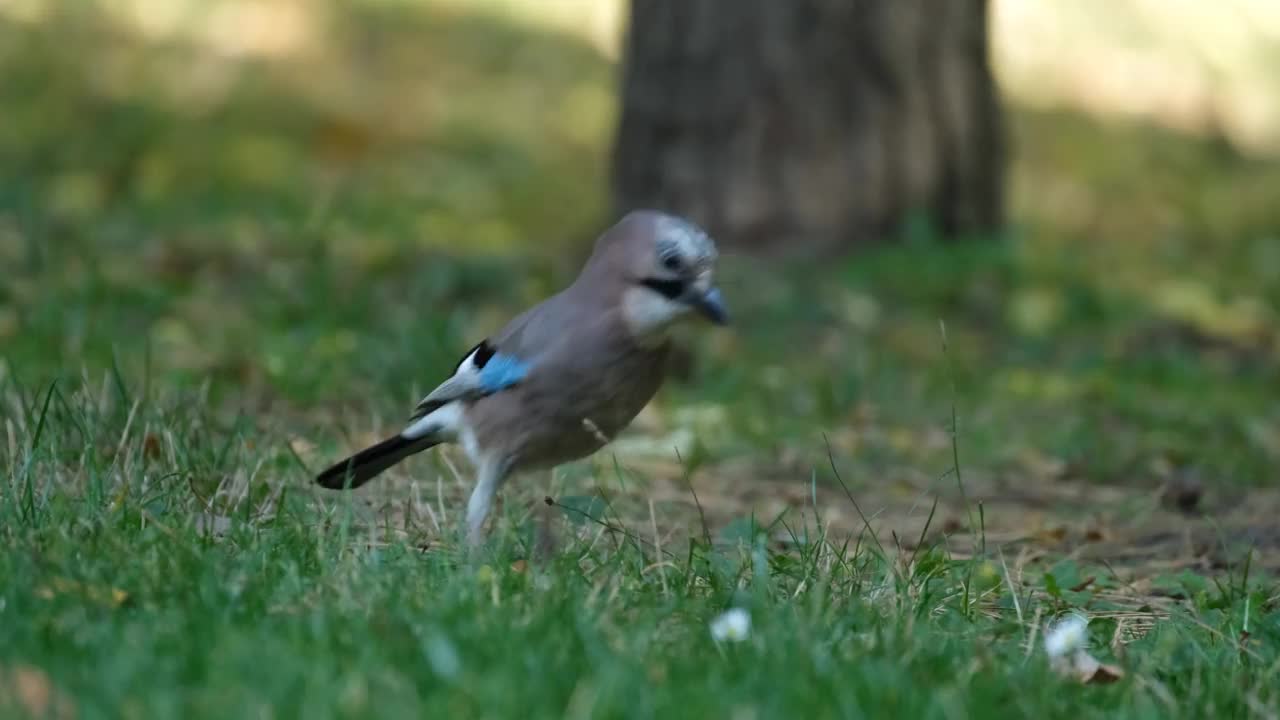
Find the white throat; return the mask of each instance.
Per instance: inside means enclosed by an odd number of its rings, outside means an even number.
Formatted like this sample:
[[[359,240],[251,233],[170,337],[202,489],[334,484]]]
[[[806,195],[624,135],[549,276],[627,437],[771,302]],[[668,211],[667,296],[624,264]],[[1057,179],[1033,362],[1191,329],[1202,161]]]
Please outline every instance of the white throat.
[[[664,341],[670,327],[689,311],[687,306],[664,297],[658,293],[644,287],[629,287],[624,293],[622,301],[622,309],[624,321],[631,336],[643,346],[654,346]]]

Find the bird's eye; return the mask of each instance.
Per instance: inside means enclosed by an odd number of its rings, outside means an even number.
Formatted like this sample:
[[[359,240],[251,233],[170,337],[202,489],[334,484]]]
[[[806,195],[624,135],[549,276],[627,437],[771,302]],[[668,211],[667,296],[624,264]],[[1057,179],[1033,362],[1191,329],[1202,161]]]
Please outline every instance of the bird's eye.
[[[673,254],[663,255],[661,259],[662,266],[668,270],[675,271],[681,269],[681,260],[677,255]]]

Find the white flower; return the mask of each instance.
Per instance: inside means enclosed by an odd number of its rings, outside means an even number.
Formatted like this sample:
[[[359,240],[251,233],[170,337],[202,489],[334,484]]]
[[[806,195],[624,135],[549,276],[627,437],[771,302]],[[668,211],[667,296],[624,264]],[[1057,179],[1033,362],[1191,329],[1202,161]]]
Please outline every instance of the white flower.
[[[713,620],[710,625],[711,636],[718,642],[727,641],[741,641],[748,638],[751,628],[751,620],[749,612],[742,608],[733,608],[724,612]]]
[[[1084,650],[1087,642],[1087,618],[1077,614],[1073,615],[1059,622],[1046,632],[1044,640],[1046,650],[1051,660],[1058,660],[1067,657]]]
[[[1073,678],[1083,683],[1112,683],[1123,677],[1124,671],[1118,666],[1104,664],[1092,656],[1087,649],[1087,618],[1077,614],[1063,620],[1045,632],[1045,648],[1049,658],[1050,667],[1061,675]]]

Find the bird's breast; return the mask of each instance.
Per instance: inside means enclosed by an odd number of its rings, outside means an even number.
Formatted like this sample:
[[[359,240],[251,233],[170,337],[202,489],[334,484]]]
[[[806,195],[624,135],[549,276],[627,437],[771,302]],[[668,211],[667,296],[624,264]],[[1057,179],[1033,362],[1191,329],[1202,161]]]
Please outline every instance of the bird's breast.
[[[589,455],[616,437],[648,403],[661,385],[668,351],[665,346],[601,357],[594,364],[584,363],[566,371],[561,377],[532,375],[527,382],[509,392],[490,396],[475,403],[467,413],[480,450],[501,448],[519,470],[553,466]]]

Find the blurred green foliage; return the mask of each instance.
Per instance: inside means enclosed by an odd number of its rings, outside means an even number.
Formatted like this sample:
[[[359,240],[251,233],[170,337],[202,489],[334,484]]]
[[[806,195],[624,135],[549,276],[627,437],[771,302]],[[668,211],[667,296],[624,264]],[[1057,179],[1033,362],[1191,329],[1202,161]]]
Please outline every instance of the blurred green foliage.
[[[49,359],[103,368],[115,352],[137,370],[147,345],[158,367],[199,379],[210,372],[256,390],[311,398],[321,386],[341,386],[337,362],[360,377],[377,376],[391,353],[403,359],[398,381],[445,368],[456,349],[451,342],[471,318],[460,297],[526,302],[551,287],[549,260],[518,274],[492,256],[540,254],[581,239],[599,218],[603,165],[598,146],[609,120],[608,66],[581,43],[478,16],[398,4],[360,3],[333,9],[321,48],[295,57],[236,57],[180,42],[149,42],[98,3],[60,3],[38,24],[0,24],[0,103],[6,108],[0,143],[0,256],[5,267],[0,332],[15,368],[48,367]],[[399,343],[395,351],[361,338],[373,317]]]

